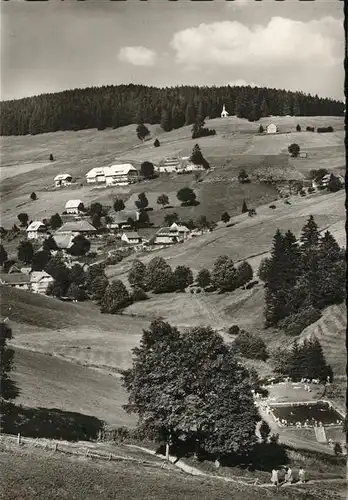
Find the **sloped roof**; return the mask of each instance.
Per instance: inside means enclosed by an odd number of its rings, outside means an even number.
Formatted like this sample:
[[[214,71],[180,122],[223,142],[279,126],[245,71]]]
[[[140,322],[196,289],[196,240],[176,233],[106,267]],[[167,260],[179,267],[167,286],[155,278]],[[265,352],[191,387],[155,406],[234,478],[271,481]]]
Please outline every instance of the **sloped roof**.
[[[163,227],[159,229],[156,234],[159,235],[167,235],[167,234],[169,235],[171,231],[170,227]]]
[[[40,228],[43,227],[44,229],[45,225],[40,221],[34,221],[30,223],[26,230],[27,232],[30,231],[36,231]]]
[[[65,223],[58,229],[57,230],[55,234],[59,233],[70,232],[95,232],[96,228],[89,223],[88,221],[84,220],[80,220],[78,221],[70,221]]]
[[[65,208],[77,208],[82,204],[83,206],[83,202],[80,200],[68,200],[65,205]]]
[[[58,174],[55,178],[54,176],[54,181],[65,180],[69,178],[71,178],[73,177],[69,174]]]
[[[0,273],[0,281],[10,284],[14,285],[18,284],[25,284],[30,282],[30,276],[26,274],[22,273],[11,273],[13,274]]]
[[[103,175],[105,174],[104,169],[105,171],[105,167],[96,167],[87,172],[86,177],[94,177],[99,175]]]
[[[177,230],[179,232],[189,232],[189,229],[185,226],[180,224],[174,223],[170,226],[171,231],[172,230]]]
[[[44,278],[51,278],[53,279],[51,275],[50,275],[44,271],[33,271],[30,275],[30,281],[33,282],[38,282]]]
[[[67,249],[71,247],[73,243],[72,244],[73,236],[70,234],[58,234],[56,233],[53,237],[53,238],[57,245],[59,249]]]
[[[136,232],[126,232],[122,234],[126,235],[129,239],[139,239],[140,237],[138,233]]]
[[[125,163],[125,164],[114,165],[107,167],[104,168],[105,175],[106,177],[116,175],[125,175],[129,173],[130,171],[134,171],[137,172],[137,170],[134,166],[129,163]]]

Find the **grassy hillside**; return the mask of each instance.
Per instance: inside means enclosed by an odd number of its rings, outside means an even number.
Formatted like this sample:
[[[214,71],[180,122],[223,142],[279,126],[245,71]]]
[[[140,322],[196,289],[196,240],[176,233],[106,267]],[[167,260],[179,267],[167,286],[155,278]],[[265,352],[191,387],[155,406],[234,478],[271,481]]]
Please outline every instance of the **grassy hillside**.
[[[220,219],[223,207],[235,213],[241,209],[241,201],[244,196],[253,206],[275,199],[275,190],[257,185],[257,189],[252,185],[241,188],[235,180],[240,168],[245,168],[251,175],[262,166],[274,174],[278,172],[283,178],[300,178],[311,168],[317,168],[318,161],[325,160],[331,169],[342,169],[344,165],[344,120],[338,117],[274,117],[255,123],[233,117],[226,119],[207,120],[207,126],[216,128],[217,136],[192,140],[190,126],[165,133],[157,126],[149,126],[153,138],[143,144],[136,138],[135,124],[115,130],[96,131],[60,132],[31,136],[3,137],[1,147],[2,165],[1,169],[2,225],[12,225],[20,211],[26,211],[31,218],[45,218],[56,212],[62,212],[67,199],[80,198],[87,204],[97,200],[110,205],[117,195],[127,200],[133,193],[144,191],[149,194],[154,193],[153,198],[164,192],[173,198],[182,185],[193,184],[202,203],[194,209],[179,210],[182,216],[196,217],[204,212],[209,218]],[[199,186],[194,183],[192,175],[178,176],[163,176],[158,180],[127,187],[96,188],[84,185],[86,171],[94,167],[102,166],[118,161],[133,161],[138,167],[145,159],[156,163],[167,156],[191,154],[193,146],[197,141],[210,164],[218,169]],[[68,189],[53,190],[53,176],[65,172],[70,173],[77,178],[77,187]],[[332,134],[299,133],[294,130],[298,122],[304,130],[307,125],[317,126],[330,123],[336,131]],[[292,142],[298,142],[302,150],[306,150],[309,157],[292,161],[287,154],[287,147]],[[257,135],[259,123],[266,125],[272,120],[280,128],[277,135]],[[28,196],[33,190],[38,194],[38,200],[32,203]],[[162,146],[154,149],[153,140],[157,136]],[[46,163],[50,152],[57,161]],[[159,222],[156,214],[153,222]]]
[[[3,472],[3,498],[14,500],[20,498],[42,500],[49,498],[64,498],[80,500],[101,500],[112,499],[125,500],[137,498],[143,498],[147,500],[173,500],[179,498],[187,500],[199,498],[203,500],[222,500],[231,498],[231,490],[233,490],[233,498],[237,500],[245,500],[256,497],[262,499],[275,498],[275,493],[268,488],[260,488],[208,478],[194,477],[170,470],[125,462],[100,462],[82,458],[72,458],[34,449],[30,451],[23,449],[10,451],[0,450],[0,461]],[[344,485],[331,483],[311,484],[301,488],[296,487],[282,488],[276,492],[276,498],[280,500],[323,499],[333,499],[344,498]]]

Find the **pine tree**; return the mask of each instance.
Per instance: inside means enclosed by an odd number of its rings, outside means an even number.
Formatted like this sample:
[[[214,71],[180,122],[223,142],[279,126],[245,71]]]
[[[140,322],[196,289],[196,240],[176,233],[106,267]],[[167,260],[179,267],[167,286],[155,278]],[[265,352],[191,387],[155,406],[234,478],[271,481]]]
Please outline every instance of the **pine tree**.
[[[113,205],[114,211],[117,212],[121,211],[125,209],[125,205],[123,200],[122,199],[118,199],[116,198]]]
[[[0,265],[4,265],[2,264],[8,259],[8,255],[7,252],[2,244],[0,244]]]
[[[190,125],[196,122],[195,108],[192,102],[189,102],[186,107],[185,116],[185,125]]]
[[[172,130],[171,114],[167,108],[163,108],[162,110],[161,117],[161,122],[160,120],[161,128],[166,132]]]
[[[17,249],[18,251],[18,259],[24,263],[26,264],[31,263],[34,253],[33,246],[31,242],[29,241],[21,241]]]
[[[319,254],[319,258],[329,263],[336,262],[344,257],[342,250],[333,236],[329,231],[326,231],[322,237],[320,237],[319,244],[319,248],[318,250]]]
[[[303,226],[300,238],[301,244],[302,244],[301,249],[303,251],[309,249],[314,249],[318,246],[319,240],[319,232],[318,227],[314,219],[313,215],[310,215],[307,221],[307,223]]]
[[[154,147],[159,147],[160,145],[160,143],[158,139],[157,138],[154,142]]]
[[[200,165],[204,167],[205,169],[209,169],[211,167],[210,166],[206,159],[204,158],[200,148],[198,144],[196,144],[193,148],[192,155],[191,153],[190,161],[196,165]]]
[[[0,423],[3,431],[3,423],[8,411],[7,406],[5,402],[15,399],[19,394],[17,386],[10,378],[10,374],[14,367],[14,351],[12,347],[9,347],[8,343],[12,338],[12,330],[5,320],[0,322],[0,385],[1,389],[0,396],[0,408],[1,406]]]
[[[265,98],[262,101],[260,110],[262,118],[263,117],[268,117],[270,113],[269,114],[269,110],[267,102]]]
[[[221,221],[225,223],[229,222],[230,218],[229,214],[226,212],[224,212],[221,216]]]
[[[59,214],[57,213],[53,215],[52,215],[50,219],[50,225],[53,231],[61,227],[63,223],[63,222]]]
[[[244,213],[248,212],[248,209],[247,204],[244,198],[242,206],[242,213]]]
[[[185,122],[185,117],[180,106],[176,105],[173,105],[171,112],[171,124],[173,129],[177,129],[183,126]]]

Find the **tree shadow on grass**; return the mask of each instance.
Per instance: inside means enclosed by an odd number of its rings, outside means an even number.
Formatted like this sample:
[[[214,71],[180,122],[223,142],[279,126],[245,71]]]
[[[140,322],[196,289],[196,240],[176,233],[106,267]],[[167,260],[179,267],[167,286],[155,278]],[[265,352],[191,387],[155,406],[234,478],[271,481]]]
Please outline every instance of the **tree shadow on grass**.
[[[10,403],[3,403],[1,410],[1,426],[2,432],[10,434],[20,434],[26,437],[39,438],[46,438],[70,441],[77,441],[81,440],[86,441],[96,440],[100,431],[103,429],[104,422],[95,417],[89,416],[75,412],[64,411],[57,409],[35,408],[28,408]]]

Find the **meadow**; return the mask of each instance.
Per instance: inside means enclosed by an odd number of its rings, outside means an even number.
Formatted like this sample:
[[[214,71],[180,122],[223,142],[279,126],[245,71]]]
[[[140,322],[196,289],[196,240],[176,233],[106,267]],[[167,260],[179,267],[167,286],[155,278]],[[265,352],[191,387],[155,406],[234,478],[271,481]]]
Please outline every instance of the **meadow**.
[[[231,117],[227,119],[206,120],[207,126],[216,129],[217,136],[192,140],[189,126],[165,134],[158,126],[149,126],[153,139],[142,143],[137,139],[134,125],[115,130],[96,131],[59,132],[35,136],[3,137],[1,141],[1,202],[2,225],[7,228],[16,221],[18,212],[27,212],[31,219],[42,219],[63,210],[67,199],[80,198],[87,204],[98,201],[111,206],[115,197],[124,198],[127,208],[133,208],[138,193],[144,191],[153,209],[149,216],[156,226],[163,224],[164,215],[175,211],[185,219],[206,215],[208,219],[218,221],[225,210],[232,216],[230,228],[220,222],[213,232],[171,248],[144,255],[136,255],[145,263],[155,256],[162,256],[174,267],[183,264],[190,266],[195,273],[202,267],[212,268],[214,260],[220,255],[227,254],[237,263],[247,258],[256,272],[261,260],[269,253],[272,237],[278,227],[283,231],[291,229],[297,237],[309,215],[313,214],[320,230],[329,229],[341,245],[345,244],[344,192],[290,197],[291,206],[278,199],[276,188],[256,181],[256,173],[270,172],[286,179],[299,179],[307,175],[310,169],[324,166],[338,172],[344,170],[344,123],[341,117],[273,117],[254,123]],[[9,316],[14,335],[13,344],[16,349],[16,367],[15,378],[20,388],[20,404],[55,407],[97,416],[114,425],[134,424],[134,419],[121,410],[126,396],[120,384],[118,372],[131,365],[131,350],[139,341],[141,333],[153,318],[161,317],[181,328],[210,324],[230,341],[226,331],[233,323],[262,336],[270,348],[293,341],[283,334],[263,329],[263,288],[261,283],[251,290],[222,295],[212,294],[165,294],[131,305],[123,315],[111,316],[100,313],[96,304],[73,304],[2,287],[1,316]],[[167,156],[190,154],[195,143],[200,144],[203,154],[214,169],[198,183],[194,175],[162,175],[156,179],[129,186],[106,189],[87,186],[84,182],[85,173],[93,167],[129,160],[137,166],[146,159],[155,163]],[[330,306],[317,323],[308,327],[303,336],[315,331],[330,362],[340,375],[345,366],[344,345],[345,312],[343,306]],[[176,192],[185,185],[195,189],[200,204],[194,207],[179,207]],[[53,189],[53,176],[65,171],[77,178],[77,187],[58,190]],[[134,255],[115,266],[108,266],[107,274],[110,279],[120,278],[125,280]],[[332,125],[335,131],[332,135],[294,131],[298,122],[302,127]],[[290,142],[298,142],[302,150],[307,152],[307,158],[292,159],[286,154]],[[277,135],[257,135],[259,124],[267,125],[271,120],[280,128]],[[158,195],[167,192],[173,209],[163,210],[156,203]],[[243,199],[257,210],[257,216],[252,218],[240,213]],[[240,185],[237,179],[240,168],[245,168],[252,178],[251,184]],[[270,367],[260,362],[259,373],[269,373]],[[35,202],[28,199],[32,190],[39,196]],[[155,149],[152,142],[157,136],[162,145]],[[55,157],[55,162],[47,162],[50,152]],[[271,202],[275,203],[276,210],[268,208]]]

